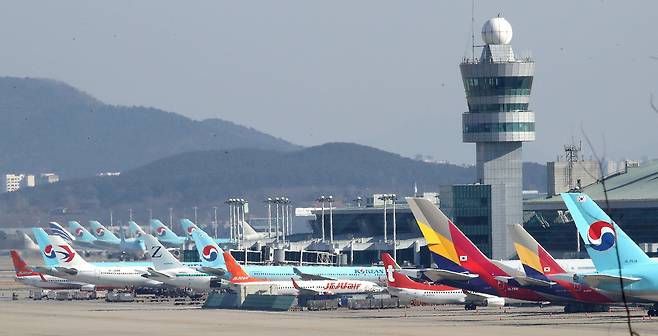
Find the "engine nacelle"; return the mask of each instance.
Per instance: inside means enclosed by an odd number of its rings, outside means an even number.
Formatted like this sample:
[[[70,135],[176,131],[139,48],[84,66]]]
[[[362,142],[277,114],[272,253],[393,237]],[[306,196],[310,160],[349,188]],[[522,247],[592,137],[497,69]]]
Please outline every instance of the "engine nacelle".
[[[503,307],[505,304],[505,299],[502,297],[488,297],[483,300],[481,306],[492,307]]]

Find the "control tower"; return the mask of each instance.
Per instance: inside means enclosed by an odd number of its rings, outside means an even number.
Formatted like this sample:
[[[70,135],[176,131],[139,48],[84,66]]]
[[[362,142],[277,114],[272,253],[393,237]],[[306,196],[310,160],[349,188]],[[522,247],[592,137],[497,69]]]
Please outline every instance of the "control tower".
[[[468,111],[462,115],[463,133],[463,142],[476,143],[476,160],[477,178],[479,183],[491,186],[491,245],[493,258],[506,258],[513,254],[514,250],[507,233],[509,224],[523,223],[522,212],[522,142],[535,140],[535,113],[529,110],[529,101],[534,72],[534,61],[516,58],[510,43],[512,38],[512,27],[506,19],[499,16],[485,21],[482,30],[483,48],[480,58],[466,59],[459,65],[468,103]]]

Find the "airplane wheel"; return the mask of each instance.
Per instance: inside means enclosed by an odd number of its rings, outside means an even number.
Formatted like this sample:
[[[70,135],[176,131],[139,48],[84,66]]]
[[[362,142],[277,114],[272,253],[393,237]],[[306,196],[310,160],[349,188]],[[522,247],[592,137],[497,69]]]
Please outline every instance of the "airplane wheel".
[[[647,313],[648,316],[653,317],[658,316],[658,310],[657,310],[653,308],[652,308],[648,310]]]
[[[476,310],[476,305],[474,304],[466,304],[465,306],[465,310]]]

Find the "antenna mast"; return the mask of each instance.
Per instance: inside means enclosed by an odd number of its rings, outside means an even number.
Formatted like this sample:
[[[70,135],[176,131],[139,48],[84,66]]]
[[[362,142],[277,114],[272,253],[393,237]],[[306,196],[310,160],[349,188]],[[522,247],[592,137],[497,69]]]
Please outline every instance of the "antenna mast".
[[[472,46],[472,58],[474,62],[475,60],[475,55],[474,57],[475,49],[475,44],[474,25],[474,16],[475,0],[472,0],[471,24],[471,28]]]

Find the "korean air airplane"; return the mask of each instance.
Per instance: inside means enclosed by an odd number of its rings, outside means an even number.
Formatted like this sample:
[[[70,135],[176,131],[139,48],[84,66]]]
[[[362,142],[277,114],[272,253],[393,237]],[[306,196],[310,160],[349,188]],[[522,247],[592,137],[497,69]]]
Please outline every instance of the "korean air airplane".
[[[151,259],[154,267],[148,267],[147,274],[141,275],[152,280],[159,281],[172,286],[182,288],[188,288],[205,291],[213,289],[219,289],[222,285],[222,281],[221,277],[197,271],[196,269],[183,264],[162,245],[159,240],[149,234],[142,236],[147,249],[147,254]]]
[[[18,282],[28,286],[45,289],[83,289],[92,290],[96,287],[85,283],[77,282],[62,278],[36,272],[30,269],[27,264],[15,250],[11,250],[10,252],[16,275],[14,279]]]
[[[90,238],[84,235],[82,231],[70,230],[76,233],[80,232],[80,236],[72,234],[59,224],[55,222],[50,222],[48,227],[51,233],[55,235],[59,236],[69,243],[81,248],[87,249],[92,248],[92,249],[99,248],[95,243],[96,239],[92,236]]]
[[[141,266],[131,266],[127,265],[100,267],[87,262],[63,239],[58,236],[48,236],[43,229],[34,229],[35,236],[40,247],[43,246],[41,251],[45,266],[43,267],[33,267],[34,271],[70,280],[76,282],[88,283],[94,285],[98,288],[113,288],[158,287],[162,285],[162,282],[151,280],[141,276],[147,273],[147,267]]]
[[[245,265],[244,269],[251,277],[263,278],[271,280],[288,280],[294,277],[298,277],[304,280],[334,280],[338,279],[371,281],[381,284],[385,284],[385,273],[383,267],[360,267],[338,266],[298,266],[300,267],[286,266]],[[211,274],[216,274],[226,276],[226,264],[223,255],[223,251],[217,244],[215,240],[200,229],[192,229],[192,234],[201,262],[201,271]]]
[[[629,301],[636,302],[651,302],[655,304],[648,312],[649,316],[658,316],[658,262],[649,258],[646,254],[588,195],[581,193],[562,193],[561,195],[577,227],[578,232],[585,243],[586,249],[596,268],[596,272],[590,273],[579,273],[574,276],[575,281],[621,296],[622,290]]]
[[[393,296],[417,301],[428,304],[464,304],[466,310],[473,310],[477,306],[504,306],[505,302],[504,298],[478,293],[473,293],[452,287],[418,282],[411,279],[406,275],[400,273],[401,269],[399,266],[388,253],[382,253],[381,257],[386,271],[386,279],[388,292]]]
[[[133,237],[141,237],[147,234],[146,233],[135,221],[129,221],[128,223],[130,232]]]
[[[510,227],[510,232],[517,253],[527,276],[538,281],[529,288],[553,297],[559,297],[570,302],[564,308],[565,312],[592,311],[607,311],[607,306],[603,304],[615,302],[613,298],[602,291],[594,289],[587,285],[574,282],[573,277],[574,273],[567,272],[519,223]]]
[[[143,243],[137,238],[126,239],[123,234],[123,229],[121,229],[121,238],[118,237],[99,222],[97,221],[89,221],[92,235],[97,239],[96,244],[109,248],[135,254],[139,256],[143,255],[145,248]]]
[[[407,198],[408,203],[425,238],[434,261],[437,265],[438,269],[423,271],[424,275],[433,281],[474,292],[527,301],[543,302],[547,301],[546,297],[521,286],[531,284],[535,281],[514,269],[506,266],[502,263],[493,261],[486,257],[450,220],[439,208],[429,200],[421,198]]]
[[[200,230],[200,228],[190,220],[185,218],[180,220],[181,225],[183,228],[188,237],[192,237],[192,232],[195,230]],[[233,242],[229,239],[223,238],[216,238],[214,239],[217,244],[224,244],[231,243]]]
[[[185,237],[181,237],[176,234],[169,228],[163,224],[160,220],[156,219],[150,219],[151,230],[152,234],[164,245],[168,247],[179,247],[183,245],[187,239]]]

